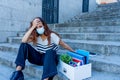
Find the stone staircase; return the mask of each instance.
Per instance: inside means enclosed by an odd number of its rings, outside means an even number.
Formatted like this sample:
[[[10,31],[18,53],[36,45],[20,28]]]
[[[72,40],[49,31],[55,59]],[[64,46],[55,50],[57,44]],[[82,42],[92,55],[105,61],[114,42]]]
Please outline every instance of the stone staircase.
[[[70,45],[73,49],[82,49],[87,50],[91,52],[97,53],[97,56],[94,56],[90,58],[90,62],[92,63],[93,75],[91,78],[85,79],[88,80],[120,80],[120,41],[119,35],[120,37],[120,21],[118,16],[120,15],[119,3],[113,3],[115,4],[111,4],[98,6],[98,9],[92,13],[87,13],[81,16],[78,16],[69,21],[71,23],[57,24],[53,24],[49,25],[50,28],[55,31],[59,33],[64,41]],[[8,37],[8,42],[6,43],[0,43],[0,63],[7,66],[15,68],[15,66],[14,61],[18,51],[19,46],[21,39],[25,32],[18,32],[18,33],[16,36]],[[27,64],[25,69],[24,72],[35,77],[41,78],[42,70],[42,66],[37,66],[30,64],[27,61],[26,65]],[[60,74],[56,76],[54,80],[67,80],[67,78],[61,74]],[[60,48],[60,52],[61,54],[63,50],[64,52],[63,48]],[[111,16],[112,18],[109,17]]]
[[[95,21],[99,23],[100,24],[105,23],[109,23],[106,21],[110,21],[111,23],[111,21],[115,23],[113,24],[116,25],[118,24],[119,26],[120,18],[119,20],[120,16],[120,13],[119,15],[120,11],[120,7],[119,9],[120,3],[120,2],[116,2],[118,3],[114,3],[103,5],[98,5],[98,6],[95,11],[88,13],[84,13],[80,15],[74,16],[75,17],[68,21],[69,22],[76,23],[80,22],[78,23],[88,22],[86,21],[94,22]],[[104,18],[104,22],[103,20]],[[93,24],[92,22],[91,24]]]

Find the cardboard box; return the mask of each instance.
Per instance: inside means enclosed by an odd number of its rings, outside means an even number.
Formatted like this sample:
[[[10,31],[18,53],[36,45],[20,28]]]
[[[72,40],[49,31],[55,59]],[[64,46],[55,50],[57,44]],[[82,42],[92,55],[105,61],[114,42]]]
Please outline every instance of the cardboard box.
[[[67,77],[69,78],[67,79],[74,80],[80,80],[91,77],[91,65],[92,67],[91,63],[87,64],[81,66],[73,67],[67,64],[60,60],[60,62],[58,66],[58,71],[65,75]]]

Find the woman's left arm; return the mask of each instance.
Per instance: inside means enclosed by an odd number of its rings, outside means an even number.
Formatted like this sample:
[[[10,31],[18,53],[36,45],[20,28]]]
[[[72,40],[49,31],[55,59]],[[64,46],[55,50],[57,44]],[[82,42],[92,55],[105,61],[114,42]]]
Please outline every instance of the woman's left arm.
[[[71,47],[61,40],[60,39],[59,45],[60,45],[64,48],[70,51],[74,52],[74,51]]]

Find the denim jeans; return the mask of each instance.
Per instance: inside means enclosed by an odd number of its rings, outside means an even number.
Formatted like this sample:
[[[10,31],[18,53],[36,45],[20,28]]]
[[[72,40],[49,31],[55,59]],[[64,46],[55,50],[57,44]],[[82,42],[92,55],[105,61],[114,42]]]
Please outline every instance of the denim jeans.
[[[32,46],[27,43],[21,43],[20,47],[19,48],[18,54],[16,60],[15,59],[16,66],[21,66],[22,67],[22,71],[25,67],[25,62],[27,58],[29,62],[33,64],[40,65],[38,66],[43,66],[43,69],[42,80],[46,78],[51,77],[57,74],[57,65],[58,61],[56,51],[55,51],[51,49],[46,51],[47,52],[42,54],[35,50]]]

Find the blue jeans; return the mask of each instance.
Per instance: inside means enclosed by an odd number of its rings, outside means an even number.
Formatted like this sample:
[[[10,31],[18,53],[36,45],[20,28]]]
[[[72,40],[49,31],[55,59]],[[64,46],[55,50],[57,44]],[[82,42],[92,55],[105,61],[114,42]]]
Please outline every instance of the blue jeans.
[[[46,78],[51,77],[57,74],[57,66],[58,60],[57,56],[56,51],[55,51],[51,49],[46,51],[47,52],[42,54],[38,52],[37,52],[32,46],[27,43],[21,43],[20,47],[19,48],[18,54],[16,60],[15,59],[16,66],[21,66],[22,67],[22,71],[25,67],[25,62],[27,58],[29,62],[33,64],[40,65],[38,66],[43,66],[43,69],[42,80]]]

